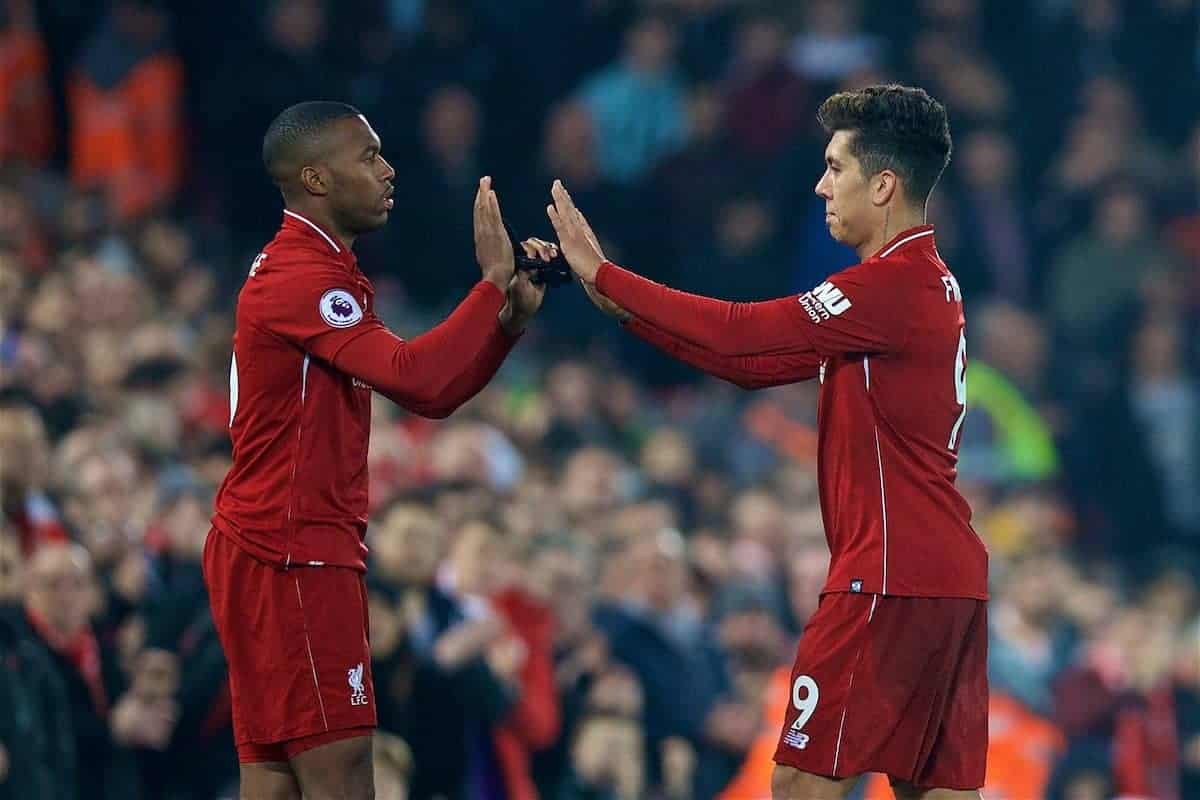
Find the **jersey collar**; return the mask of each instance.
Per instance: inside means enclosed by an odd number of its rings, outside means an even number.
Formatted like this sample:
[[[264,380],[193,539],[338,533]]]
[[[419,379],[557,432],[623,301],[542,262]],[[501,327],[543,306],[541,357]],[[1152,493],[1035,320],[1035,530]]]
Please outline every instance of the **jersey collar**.
[[[283,228],[294,230],[303,235],[321,240],[324,246],[328,247],[337,258],[348,266],[353,266],[357,263],[353,251],[341,244],[331,235],[310,219],[289,209],[284,209],[284,215]]]
[[[874,254],[871,258],[876,259],[885,258],[910,245],[915,245],[919,247],[930,247],[934,241],[934,229],[932,225],[927,224],[910,228],[900,232]]]

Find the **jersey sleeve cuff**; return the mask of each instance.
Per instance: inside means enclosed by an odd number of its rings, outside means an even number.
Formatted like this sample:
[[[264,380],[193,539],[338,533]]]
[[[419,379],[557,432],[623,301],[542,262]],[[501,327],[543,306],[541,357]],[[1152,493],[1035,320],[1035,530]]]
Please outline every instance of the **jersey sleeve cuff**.
[[[496,314],[502,308],[506,300],[506,296],[504,292],[492,282],[482,278],[473,288],[472,293],[478,293],[487,300],[494,303]]]
[[[604,284],[609,282],[614,272],[622,269],[613,262],[606,260],[601,263],[596,275],[595,285],[603,294],[607,295],[603,288]]]

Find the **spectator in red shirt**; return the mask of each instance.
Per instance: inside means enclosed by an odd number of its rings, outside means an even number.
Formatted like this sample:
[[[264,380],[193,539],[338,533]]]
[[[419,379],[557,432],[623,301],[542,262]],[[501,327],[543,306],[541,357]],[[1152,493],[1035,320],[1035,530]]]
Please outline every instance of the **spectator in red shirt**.
[[[19,162],[37,166],[45,165],[52,153],[55,141],[51,100],[48,82],[48,59],[45,45],[34,23],[32,4],[25,0],[1,0],[0,5],[0,164]]]

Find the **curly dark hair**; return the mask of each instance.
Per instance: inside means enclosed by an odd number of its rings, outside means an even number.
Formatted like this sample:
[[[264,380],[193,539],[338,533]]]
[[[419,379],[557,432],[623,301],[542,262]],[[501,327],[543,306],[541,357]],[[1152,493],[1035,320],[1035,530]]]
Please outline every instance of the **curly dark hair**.
[[[890,84],[837,93],[825,100],[818,110],[817,119],[828,134],[841,130],[854,132],[849,149],[859,161],[866,176],[874,175],[886,169],[893,171],[900,177],[910,200],[925,202],[950,160],[952,141],[945,107],[921,88]]]

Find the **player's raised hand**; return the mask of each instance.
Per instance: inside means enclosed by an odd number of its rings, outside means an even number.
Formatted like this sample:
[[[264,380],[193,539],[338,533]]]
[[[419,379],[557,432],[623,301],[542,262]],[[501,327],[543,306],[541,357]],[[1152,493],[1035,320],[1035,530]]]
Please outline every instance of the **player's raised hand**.
[[[512,245],[502,220],[498,200],[491,186],[491,177],[485,176],[480,181],[474,205],[474,234],[476,257],[484,278],[494,284],[503,291],[507,291],[515,269],[515,263]]]
[[[587,284],[594,284],[600,267],[605,258],[597,239],[586,219],[575,206],[572,199],[560,180],[554,180],[551,191],[554,203],[547,207],[547,212],[557,234],[562,252],[573,271]]]

